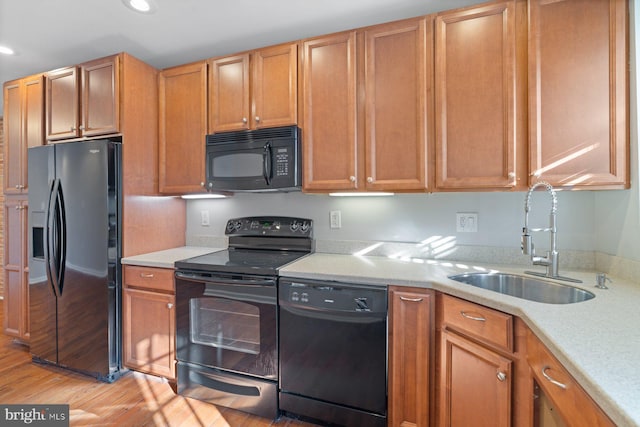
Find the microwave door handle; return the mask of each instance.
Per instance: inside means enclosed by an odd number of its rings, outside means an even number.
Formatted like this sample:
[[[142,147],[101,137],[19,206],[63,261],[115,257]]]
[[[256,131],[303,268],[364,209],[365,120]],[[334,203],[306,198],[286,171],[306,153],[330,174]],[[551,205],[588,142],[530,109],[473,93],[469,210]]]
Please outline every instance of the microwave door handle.
[[[263,175],[265,179],[267,185],[271,185],[272,177],[272,153],[271,142],[267,142],[264,146],[263,157]]]

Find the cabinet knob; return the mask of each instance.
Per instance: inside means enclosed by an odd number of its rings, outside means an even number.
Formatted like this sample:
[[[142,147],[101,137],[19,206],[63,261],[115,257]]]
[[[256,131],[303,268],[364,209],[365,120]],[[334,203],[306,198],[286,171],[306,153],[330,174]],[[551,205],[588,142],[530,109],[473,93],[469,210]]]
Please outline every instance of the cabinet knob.
[[[350,176],[349,179],[351,182],[355,182],[356,181],[356,177],[354,176]]]
[[[371,177],[367,177],[367,182],[369,183],[373,183],[374,181],[375,180]]]
[[[243,117],[242,120],[242,121],[245,125],[248,121],[246,117]]]
[[[200,182],[200,186],[203,187],[205,187],[205,182]]]
[[[16,190],[17,189],[20,189],[20,185],[15,185]]]
[[[73,126],[71,126],[70,129],[71,132],[73,132],[77,129]]]
[[[167,307],[168,309],[172,309],[173,305],[172,303],[167,303]]]
[[[506,380],[507,376],[504,372],[498,372],[497,374],[497,378],[500,382],[504,382]]]
[[[256,116],[255,119],[256,122],[260,122],[260,117],[258,116]]]
[[[78,129],[81,131],[85,130],[84,129],[84,126],[80,126]]]
[[[509,172],[508,174],[508,178],[513,179],[515,178],[515,172]]]

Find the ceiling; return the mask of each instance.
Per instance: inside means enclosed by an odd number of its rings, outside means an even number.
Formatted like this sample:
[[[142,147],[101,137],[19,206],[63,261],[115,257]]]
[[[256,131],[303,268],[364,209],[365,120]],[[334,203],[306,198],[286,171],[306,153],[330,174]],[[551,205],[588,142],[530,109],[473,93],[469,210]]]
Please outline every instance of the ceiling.
[[[0,44],[11,48],[16,52],[13,56],[0,55],[0,82],[79,63],[124,51],[160,69],[212,57],[338,31],[446,10],[480,2],[476,0],[240,0],[227,1],[213,0],[154,0],[158,11],[148,16],[127,9],[121,0],[0,0]],[[3,102],[0,93],[0,116],[2,116]]]

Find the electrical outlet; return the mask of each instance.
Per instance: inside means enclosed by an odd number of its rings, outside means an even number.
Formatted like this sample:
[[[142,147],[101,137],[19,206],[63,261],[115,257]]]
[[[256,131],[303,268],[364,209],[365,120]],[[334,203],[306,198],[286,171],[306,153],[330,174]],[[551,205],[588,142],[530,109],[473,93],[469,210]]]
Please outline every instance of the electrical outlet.
[[[478,213],[456,213],[456,232],[478,232]]]
[[[330,214],[330,227],[333,229],[337,229],[341,228],[341,211],[331,211]]]
[[[210,224],[209,211],[207,210],[202,210],[201,213],[201,225],[204,226],[209,226]]]

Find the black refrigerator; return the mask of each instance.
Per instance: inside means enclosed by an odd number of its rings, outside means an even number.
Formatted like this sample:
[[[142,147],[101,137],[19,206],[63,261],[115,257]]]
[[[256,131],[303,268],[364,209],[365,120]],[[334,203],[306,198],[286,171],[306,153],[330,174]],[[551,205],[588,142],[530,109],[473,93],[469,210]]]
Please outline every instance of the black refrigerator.
[[[121,140],[117,138],[52,144],[30,148],[28,154],[29,208],[29,284],[30,348],[34,362],[52,364],[90,375],[104,381],[111,382],[117,379],[122,371],[121,356]]]

